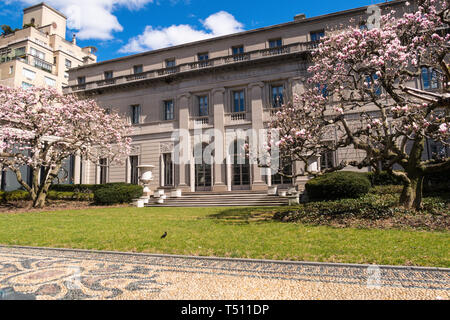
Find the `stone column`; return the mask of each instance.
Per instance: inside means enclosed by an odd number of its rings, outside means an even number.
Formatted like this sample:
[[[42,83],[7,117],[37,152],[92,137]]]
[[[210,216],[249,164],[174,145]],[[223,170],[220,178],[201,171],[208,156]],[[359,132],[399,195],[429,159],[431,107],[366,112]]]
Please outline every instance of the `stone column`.
[[[249,93],[251,100],[252,127],[256,136],[253,139],[254,143],[258,143],[260,138],[259,135],[259,131],[264,128],[263,118],[264,114],[263,103],[263,94],[264,82],[257,82],[249,85]],[[251,165],[252,180],[251,189],[256,190],[266,191],[268,189],[267,185],[263,179],[262,174],[262,168],[260,168],[256,162]]]
[[[222,192],[227,191],[227,187],[225,179],[226,174],[225,169],[225,123],[225,115],[224,96],[226,91],[224,88],[214,89],[212,93],[213,99],[214,129],[216,133],[214,139],[215,143],[215,147],[214,152],[215,152],[213,169],[213,174],[214,182],[212,187],[212,191],[218,192]]]
[[[79,155],[75,155],[74,162],[74,184],[80,184],[81,182],[81,158]]]
[[[190,122],[189,105],[191,94],[187,93],[182,95],[178,99],[178,115],[179,129],[182,130],[180,137],[180,152],[179,159],[180,163],[177,165],[178,169],[178,179],[179,183],[178,187],[183,191],[192,191],[188,184],[189,163],[191,148],[190,144],[189,123]]]

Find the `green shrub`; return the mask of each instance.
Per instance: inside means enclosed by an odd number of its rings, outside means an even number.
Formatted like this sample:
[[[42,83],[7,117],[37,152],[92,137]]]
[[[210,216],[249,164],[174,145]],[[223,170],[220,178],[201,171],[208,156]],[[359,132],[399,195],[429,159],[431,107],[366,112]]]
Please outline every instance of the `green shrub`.
[[[368,193],[371,187],[371,184],[366,174],[364,173],[341,171],[320,176],[311,180],[306,184],[306,188],[308,195],[311,200],[332,200],[350,198],[358,198]]]
[[[129,184],[125,183],[110,183],[108,184],[56,184],[51,186],[49,190],[60,192],[72,192],[87,193],[92,192],[92,193],[99,189],[106,187],[115,186],[125,186]]]
[[[378,186],[397,185],[401,185],[403,184],[400,178],[397,177],[385,171],[381,172],[371,172],[367,173],[369,179],[373,187],[374,186]]]
[[[93,194],[91,193],[70,192],[69,192],[68,192],[49,191],[47,199],[52,200],[58,200],[77,201],[92,201],[93,199]]]
[[[141,197],[143,193],[143,189],[142,186],[134,185],[130,185],[117,184],[113,185],[106,185],[101,188],[96,189],[94,192],[94,201],[96,204],[105,205],[131,203],[133,199]]]
[[[398,194],[402,193],[403,187],[404,186],[398,185],[377,185],[379,186],[374,186],[370,191],[371,194],[383,195],[387,195]]]
[[[26,201],[31,199],[29,192],[22,190],[17,190],[15,191],[3,192],[1,199],[2,202],[7,202],[22,201]]]

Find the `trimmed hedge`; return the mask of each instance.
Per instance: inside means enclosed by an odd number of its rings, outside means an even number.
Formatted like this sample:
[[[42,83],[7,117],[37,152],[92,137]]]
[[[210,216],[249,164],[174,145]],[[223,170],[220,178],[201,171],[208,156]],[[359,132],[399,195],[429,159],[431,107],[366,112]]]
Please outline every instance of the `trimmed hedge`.
[[[121,186],[126,186],[130,184],[124,183],[110,183],[108,184],[56,184],[51,186],[49,190],[60,192],[78,192],[87,193],[92,192],[92,193],[99,189],[106,188],[104,187]]]
[[[101,205],[109,205],[118,204],[131,203],[133,199],[140,198],[143,194],[143,187],[138,185],[130,185],[117,184],[113,185],[105,185],[101,188],[96,189],[94,192],[94,203]]]
[[[49,191],[47,198],[49,200],[57,200],[80,201],[93,201],[93,194],[89,193],[67,192],[63,192]],[[26,191],[20,190],[5,192],[0,191],[0,202],[30,201],[31,199],[30,194]]]
[[[0,202],[7,202],[20,201],[24,201],[31,200],[30,194],[26,191],[22,190],[15,190],[17,191],[4,192],[0,192]]]
[[[335,200],[349,198],[358,198],[368,193],[371,187],[371,184],[367,174],[363,173],[344,171],[336,172],[317,177],[311,180],[306,184],[306,188],[308,195],[311,200]]]

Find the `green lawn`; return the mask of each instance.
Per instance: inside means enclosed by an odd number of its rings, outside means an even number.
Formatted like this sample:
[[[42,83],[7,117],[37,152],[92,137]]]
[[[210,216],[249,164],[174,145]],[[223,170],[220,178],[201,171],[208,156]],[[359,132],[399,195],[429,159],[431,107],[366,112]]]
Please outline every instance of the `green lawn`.
[[[198,208],[152,208],[140,209],[127,208],[92,209],[81,211],[61,211],[42,213],[0,214],[0,244],[32,246],[123,251],[210,256],[254,258],[289,260],[354,263],[370,263],[396,265],[413,265],[443,267],[450,267],[450,234],[446,232],[434,232],[399,230],[359,229],[340,229],[322,226],[309,226],[276,222],[256,214],[262,209]],[[169,236],[162,241],[160,237],[166,230]]]

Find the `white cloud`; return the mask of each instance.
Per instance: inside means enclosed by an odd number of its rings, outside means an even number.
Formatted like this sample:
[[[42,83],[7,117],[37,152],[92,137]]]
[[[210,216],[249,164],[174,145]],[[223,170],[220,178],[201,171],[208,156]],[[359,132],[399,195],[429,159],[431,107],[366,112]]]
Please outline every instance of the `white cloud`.
[[[45,2],[50,5],[59,10],[68,17],[68,28],[76,31],[78,39],[92,39],[109,40],[113,38],[112,32],[121,32],[123,28],[114,14],[113,16],[113,11],[119,7],[124,7],[130,10],[136,10],[140,9],[149,3],[153,3],[153,0],[46,0]],[[42,0],[19,0],[26,5],[33,5],[42,2]]]
[[[135,37],[131,38],[127,44],[118,51],[122,53],[133,53],[163,48],[182,44],[224,35],[231,34],[243,31],[243,24],[237,21],[234,16],[224,11],[220,11],[210,16],[202,22],[204,30],[198,30],[189,25],[175,25],[165,28],[155,28],[152,26],[147,26],[142,34]]]

